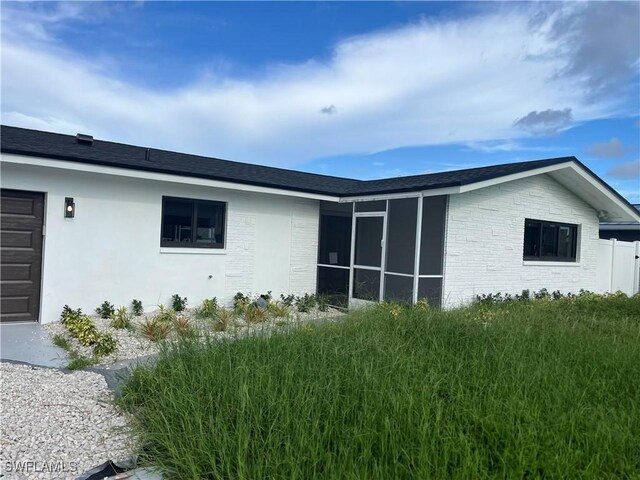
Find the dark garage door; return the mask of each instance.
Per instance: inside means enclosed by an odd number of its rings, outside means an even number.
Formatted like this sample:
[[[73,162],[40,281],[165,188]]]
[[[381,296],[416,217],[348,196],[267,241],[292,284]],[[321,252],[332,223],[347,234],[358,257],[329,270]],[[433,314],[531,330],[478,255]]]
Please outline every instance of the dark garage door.
[[[1,189],[0,205],[0,322],[37,321],[39,315],[44,204],[44,194],[40,193]]]

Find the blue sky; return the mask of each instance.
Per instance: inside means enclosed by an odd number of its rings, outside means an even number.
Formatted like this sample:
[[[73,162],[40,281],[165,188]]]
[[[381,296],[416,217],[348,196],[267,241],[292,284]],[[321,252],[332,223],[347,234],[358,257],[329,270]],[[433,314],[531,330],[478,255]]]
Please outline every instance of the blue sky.
[[[545,3],[327,2],[250,2],[22,3],[2,2],[2,123],[65,133],[85,132],[102,139],[355,178],[372,178],[416,174],[506,162],[574,155],[633,202],[640,202],[640,15],[638,3]]]

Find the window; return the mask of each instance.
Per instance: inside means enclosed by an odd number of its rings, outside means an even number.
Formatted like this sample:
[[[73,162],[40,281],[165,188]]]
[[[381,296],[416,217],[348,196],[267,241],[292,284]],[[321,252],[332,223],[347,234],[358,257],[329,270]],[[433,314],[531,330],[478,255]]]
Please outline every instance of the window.
[[[577,240],[577,225],[559,223],[529,219],[525,219],[524,245],[523,260],[576,262]]]
[[[220,202],[169,197],[162,197],[162,218],[161,247],[224,248],[226,203]]]

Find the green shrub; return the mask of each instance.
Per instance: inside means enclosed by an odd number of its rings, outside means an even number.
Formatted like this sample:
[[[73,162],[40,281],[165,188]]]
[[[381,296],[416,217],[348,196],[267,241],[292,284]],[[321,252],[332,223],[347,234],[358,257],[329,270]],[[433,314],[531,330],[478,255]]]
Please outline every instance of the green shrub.
[[[129,330],[133,328],[132,320],[132,316],[128,313],[126,307],[122,306],[112,315],[110,325],[112,328],[121,329],[129,329]]]
[[[317,301],[316,300],[316,296],[312,294],[305,293],[302,297],[296,297],[295,303],[296,307],[299,312],[308,312],[312,310],[316,305]]]
[[[137,317],[142,315],[144,312],[143,305],[141,301],[133,298],[132,303],[132,308],[131,308],[133,315]]]
[[[99,357],[106,356],[110,354],[115,351],[117,347],[117,343],[113,336],[109,333],[105,332],[102,332],[98,334],[93,346],[95,355]]]
[[[181,297],[177,294],[173,294],[175,295],[172,295],[172,307],[175,312],[180,312],[184,310],[186,308],[187,304],[187,297]]]
[[[82,316],[82,312],[80,308],[74,310],[67,305],[65,304],[62,311],[61,316],[61,323],[65,326],[67,319]]]
[[[96,312],[100,317],[104,319],[108,319],[114,314],[115,310],[114,305],[107,301],[104,301],[100,306],[96,308]]]
[[[199,318],[213,318],[215,315],[219,307],[217,301],[216,297],[209,299],[204,299],[199,307],[196,308],[196,316]]]
[[[99,332],[91,318],[85,315],[81,315],[77,316],[73,316],[66,318],[65,325],[71,335],[77,339],[83,346],[91,346],[99,339]]]
[[[291,294],[287,295],[281,294],[280,297],[281,301],[285,306],[289,307],[293,306],[294,302],[296,298],[295,295]]]
[[[319,311],[323,312],[327,312],[329,307],[328,300],[326,296],[322,295],[318,295],[317,297],[316,295],[316,300],[317,306]]]
[[[233,298],[233,308],[236,315],[242,315],[247,307],[251,302],[250,298],[238,291]]]

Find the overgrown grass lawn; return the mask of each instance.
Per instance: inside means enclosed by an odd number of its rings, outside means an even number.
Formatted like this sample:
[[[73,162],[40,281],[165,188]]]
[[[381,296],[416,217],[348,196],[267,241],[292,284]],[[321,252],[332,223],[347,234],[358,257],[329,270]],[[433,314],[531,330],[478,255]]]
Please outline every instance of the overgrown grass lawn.
[[[428,478],[640,478],[640,297],[631,298],[577,299],[519,302],[448,312],[435,312],[388,306],[352,314],[344,322],[307,327],[268,337],[253,337],[225,343],[185,340],[164,349],[156,367],[138,369],[124,391],[122,405],[133,412],[144,449],[143,460],[162,467],[170,478],[264,479],[356,478],[361,479]]]

